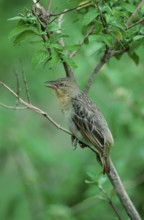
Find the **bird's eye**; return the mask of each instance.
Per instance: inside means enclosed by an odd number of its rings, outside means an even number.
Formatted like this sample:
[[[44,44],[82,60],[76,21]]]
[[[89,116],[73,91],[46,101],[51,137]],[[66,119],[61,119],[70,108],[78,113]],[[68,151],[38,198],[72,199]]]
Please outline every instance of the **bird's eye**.
[[[67,85],[63,82],[62,82],[58,85],[61,87],[65,87]]]

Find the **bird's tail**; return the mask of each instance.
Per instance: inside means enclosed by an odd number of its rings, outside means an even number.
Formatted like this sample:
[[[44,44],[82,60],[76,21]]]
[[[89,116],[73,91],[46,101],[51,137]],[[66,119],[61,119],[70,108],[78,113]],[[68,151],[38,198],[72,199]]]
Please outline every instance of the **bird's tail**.
[[[103,157],[101,157],[101,160],[103,168],[103,174],[109,173],[110,171],[110,162],[108,154],[107,156]]]
[[[103,169],[103,174],[109,173],[110,171],[110,162],[108,154],[106,157],[105,155],[105,157],[100,154],[96,153],[96,155],[98,162],[102,165]]]

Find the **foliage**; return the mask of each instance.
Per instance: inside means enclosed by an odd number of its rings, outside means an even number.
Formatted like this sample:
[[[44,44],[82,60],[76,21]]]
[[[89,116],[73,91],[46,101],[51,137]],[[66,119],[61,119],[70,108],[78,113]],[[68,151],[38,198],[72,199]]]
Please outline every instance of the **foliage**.
[[[17,64],[18,57],[23,57],[24,63],[28,78],[31,96],[34,102],[48,110],[51,116],[64,125],[63,117],[60,113],[55,99],[53,100],[53,94],[48,92],[43,86],[43,82],[49,79],[57,78],[64,75],[61,65],[65,60],[74,71],[79,83],[83,88],[94,68],[107,50],[110,62],[102,69],[91,90],[90,95],[97,102],[109,123],[115,139],[115,145],[111,153],[116,166],[133,201],[142,215],[144,214],[142,193],[144,189],[143,170],[143,161],[144,157],[143,148],[144,135],[143,128],[144,109],[143,102],[143,52],[144,32],[143,23],[136,24],[143,17],[144,5],[140,8],[134,17],[128,22],[140,1],[98,1],[94,0],[88,1],[73,0],[69,1],[53,1],[50,16],[47,21],[43,21],[41,26],[35,15],[38,15],[39,11],[31,12],[30,2],[26,3],[28,8],[21,13],[21,8],[25,6],[21,2],[16,10],[14,3],[6,6],[1,0],[3,18],[2,22],[4,23],[1,54],[3,53],[1,64],[1,79],[7,81],[12,87],[16,87],[12,78],[13,69],[16,65],[19,72],[23,68]],[[101,169],[96,165],[94,155],[87,150],[76,149],[73,153],[68,136],[61,133],[49,124],[28,111],[14,112],[0,108],[1,143],[0,152],[0,167],[1,171],[0,192],[1,196],[0,219],[22,219],[42,219],[81,220],[94,219],[97,213],[97,219],[115,219],[115,216],[106,199],[112,199],[115,205],[120,212],[123,220],[127,218],[109,183],[98,175]],[[0,98],[1,102],[14,103],[14,100],[1,88]],[[61,13],[65,8],[69,9],[76,8],[63,14],[62,23],[59,19]],[[9,26],[13,21],[16,25],[11,32]],[[7,39],[8,32],[10,32],[9,37],[16,47],[12,47],[12,42]],[[88,171],[90,180],[85,181]],[[10,21],[6,24],[6,19],[11,17]],[[23,94],[23,84],[20,90]],[[32,62],[32,69],[30,65],[30,58]],[[59,42],[63,39],[64,45]],[[12,16],[19,13],[16,17]]]

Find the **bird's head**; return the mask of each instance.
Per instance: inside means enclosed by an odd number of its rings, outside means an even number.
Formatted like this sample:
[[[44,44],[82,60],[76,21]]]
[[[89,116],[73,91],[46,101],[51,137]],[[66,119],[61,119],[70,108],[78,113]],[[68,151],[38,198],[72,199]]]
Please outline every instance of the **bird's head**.
[[[48,81],[45,83],[46,87],[48,87],[54,89],[58,97],[60,98],[65,97],[63,98],[68,97],[74,97],[77,93],[79,91],[79,87],[77,85],[74,81],[74,80],[68,77],[64,78],[63,78],[56,80],[52,81]]]

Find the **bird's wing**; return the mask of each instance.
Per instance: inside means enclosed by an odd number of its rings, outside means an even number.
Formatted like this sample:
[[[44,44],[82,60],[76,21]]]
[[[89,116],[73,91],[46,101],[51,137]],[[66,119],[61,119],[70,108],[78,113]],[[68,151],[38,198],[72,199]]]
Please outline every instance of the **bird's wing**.
[[[73,103],[74,111],[73,117],[72,119],[75,124],[77,128],[80,132],[86,141],[91,144],[95,146],[98,150],[102,151],[102,149],[104,146],[104,138],[99,128],[99,124],[97,120],[96,115],[85,106],[80,104],[79,106],[77,102],[75,102]]]

